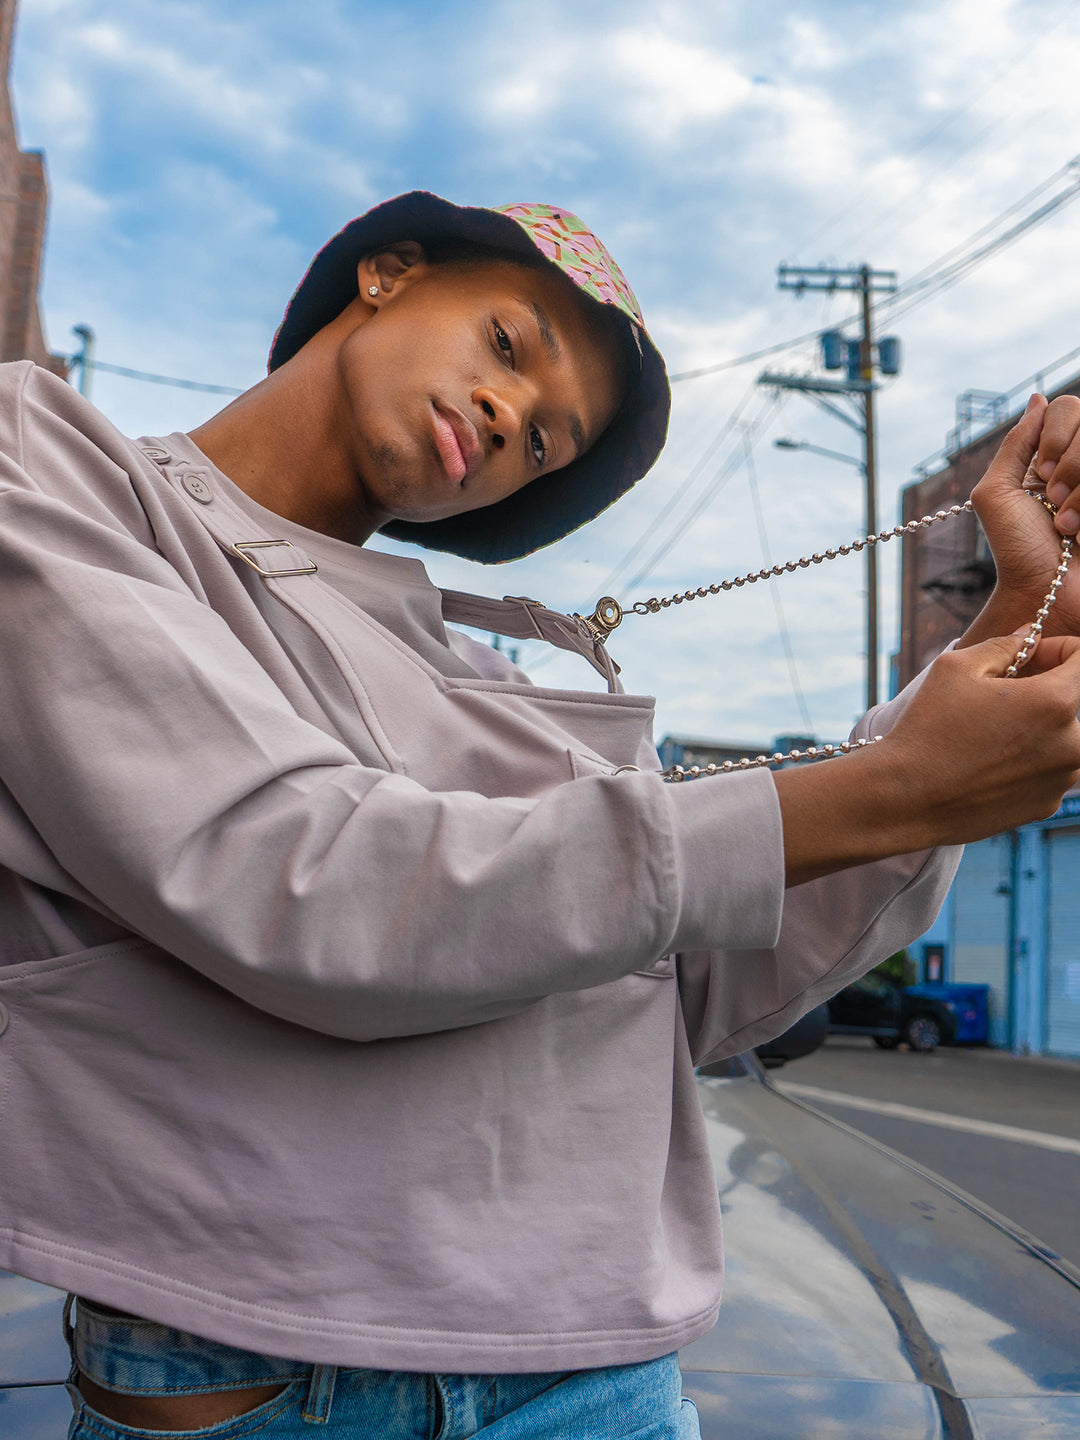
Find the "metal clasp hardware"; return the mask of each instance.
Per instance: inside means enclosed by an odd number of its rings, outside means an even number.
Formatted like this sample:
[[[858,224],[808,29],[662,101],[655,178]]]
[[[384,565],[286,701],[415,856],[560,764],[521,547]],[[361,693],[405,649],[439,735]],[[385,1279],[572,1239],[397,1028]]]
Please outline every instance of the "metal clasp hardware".
[[[584,624],[596,642],[604,644],[608,636],[623,620],[623,609],[613,597],[605,596],[600,599],[593,614],[589,618],[575,614],[573,618]]]
[[[254,557],[245,552],[278,547],[286,547],[300,555],[304,553],[287,540],[266,540],[264,541],[236,542],[229,548],[240,558],[264,578],[275,578],[316,573],[318,567],[315,562],[305,558],[305,564],[288,568],[267,568],[259,563],[258,557]]]

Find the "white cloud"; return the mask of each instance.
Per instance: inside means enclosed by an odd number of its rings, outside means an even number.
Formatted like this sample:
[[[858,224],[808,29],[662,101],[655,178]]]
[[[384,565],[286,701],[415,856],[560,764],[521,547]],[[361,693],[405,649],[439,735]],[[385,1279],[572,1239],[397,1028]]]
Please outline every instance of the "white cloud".
[[[288,96],[275,97],[269,86],[259,86],[252,78],[241,84],[226,64],[201,62],[177,44],[148,43],[116,23],[98,22],[80,26],[73,39],[84,60],[104,62],[114,84],[142,90],[152,89],[161,105],[181,110],[190,122],[210,122],[223,140],[231,136],[271,151],[290,148],[289,130],[282,122],[283,105],[297,100],[310,85],[310,72],[299,69],[291,73]]]
[[[776,292],[777,262],[865,261],[910,275],[1015,201],[1080,148],[1080,19],[1074,6],[1021,0],[928,0],[866,11],[858,27],[845,0],[761,0],[754,6],[696,6],[680,0],[495,0],[378,6],[371,0],[208,4],[203,0],[22,0],[14,79],[24,145],[45,147],[54,192],[44,300],[55,344],[79,321],[98,329],[100,358],[171,374],[244,385],[257,376],[283,305],[313,251],[333,229],[382,195],[421,184],[477,204],[533,195],[568,205],[594,224],[622,263],[674,370],[746,352],[844,316],[848,305]],[[899,323],[906,370],[880,398],[883,514],[914,463],[941,445],[961,389],[1005,389],[1077,343],[1080,303],[1072,277],[1080,203]],[[747,592],[625,626],[613,644],[630,684],[660,691],[662,727],[764,738],[799,727],[768,594]],[[539,594],[553,603],[580,608],[658,515],[762,368],[761,364],[678,387],[670,446],[651,477],[585,533],[496,575],[436,557],[432,571],[453,586]],[[782,431],[843,452],[857,439],[804,399],[792,399],[755,451],[773,553],[778,560],[854,535],[862,514],[857,473],[833,462],[773,450]],[[851,561],[786,580],[783,593],[815,724],[832,736],[847,728],[861,697],[861,565]],[[642,588],[657,594],[761,563],[745,473],[730,479]],[[156,431],[198,422],[218,400],[99,377],[96,397],[127,429]],[[577,686],[582,668],[560,658],[539,673]],[[892,557],[884,554],[883,608],[893,604]],[[784,367],[810,362],[809,354],[780,357]]]
[[[96,117],[89,87],[84,77],[78,77],[60,70],[51,70],[39,78],[35,108],[49,113],[55,141],[64,149],[82,151],[93,143]]]
[[[615,74],[627,84],[630,94],[625,109],[643,136],[670,139],[684,127],[714,119],[733,110],[748,99],[755,87],[728,61],[706,47],[675,38],[656,28],[625,29],[612,36],[611,51]]]
[[[829,29],[817,18],[796,12],[786,18],[781,39],[782,53],[787,64],[794,73],[827,75],[838,66],[845,54],[850,30]]]

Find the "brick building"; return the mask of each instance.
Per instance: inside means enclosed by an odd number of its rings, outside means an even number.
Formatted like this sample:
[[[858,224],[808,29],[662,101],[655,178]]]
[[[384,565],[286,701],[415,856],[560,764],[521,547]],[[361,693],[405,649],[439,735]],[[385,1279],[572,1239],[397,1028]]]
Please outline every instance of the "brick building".
[[[0,98],[0,362],[28,358],[62,376],[68,368],[65,360],[50,353],[44,339],[38,303],[38,287],[47,208],[47,186],[42,153],[19,150],[8,84],[16,0],[0,0],[0,74],[4,78]]]
[[[991,592],[995,578],[994,564],[975,516],[969,513],[903,538],[901,579],[901,630],[897,669],[898,686],[903,687],[972,622]],[[1003,405],[997,407],[992,428],[963,444],[965,424],[976,418],[969,403],[965,418],[964,403],[976,398],[1004,401],[1006,397],[979,397],[970,392],[960,400],[957,429],[946,449],[946,467],[905,488],[902,495],[902,520],[908,521],[967,500],[1005,434],[1022,412],[1005,417]],[[1080,395],[1080,375],[1050,393]]]

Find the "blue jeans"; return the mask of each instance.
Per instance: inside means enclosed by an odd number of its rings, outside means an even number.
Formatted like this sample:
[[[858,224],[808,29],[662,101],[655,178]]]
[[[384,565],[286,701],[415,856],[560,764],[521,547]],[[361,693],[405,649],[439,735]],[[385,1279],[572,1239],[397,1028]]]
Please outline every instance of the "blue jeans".
[[[469,1440],[476,1435],[485,1440],[701,1440],[693,1402],[682,1398],[677,1355],[620,1367],[541,1374],[479,1375],[394,1372],[306,1364],[240,1350],[150,1322],[116,1317],[80,1300],[74,1330],[64,1315],[73,1362],[69,1388],[76,1409],[67,1440],[164,1440],[168,1436],[188,1435],[206,1440],[319,1440]],[[111,1390],[138,1395],[188,1395],[281,1384],[275,1397],[239,1416],[193,1431],[165,1431],[134,1428],[103,1417],[84,1401],[74,1384],[80,1374]]]

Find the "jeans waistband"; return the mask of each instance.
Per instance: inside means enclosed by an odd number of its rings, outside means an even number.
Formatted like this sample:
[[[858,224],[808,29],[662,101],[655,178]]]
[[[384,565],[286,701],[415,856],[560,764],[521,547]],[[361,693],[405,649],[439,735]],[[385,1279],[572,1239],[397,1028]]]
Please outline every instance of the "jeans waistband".
[[[76,1321],[68,1331],[73,1361],[78,1371],[105,1388],[127,1394],[192,1394],[257,1386],[310,1378],[314,1369],[311,1364],[245,1351],[160,1324],[111,1312],[79,1297],[76,1303]]]

